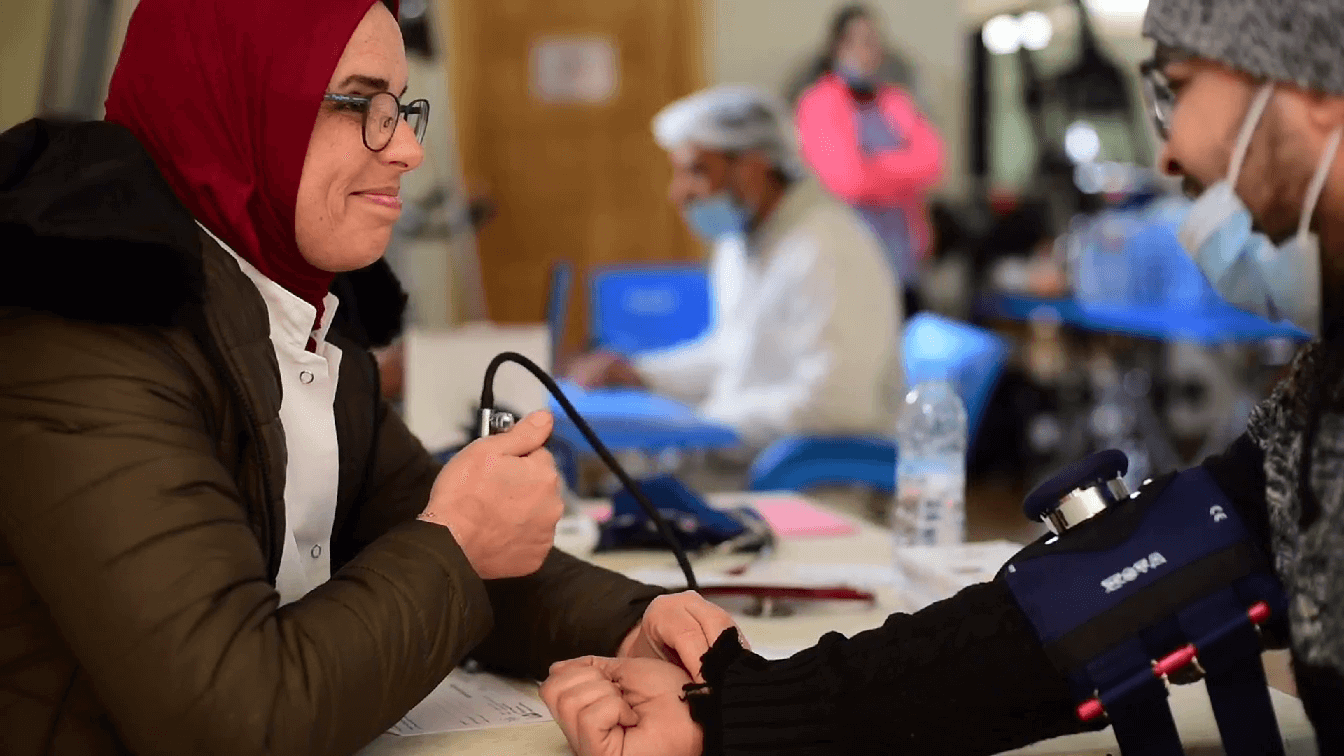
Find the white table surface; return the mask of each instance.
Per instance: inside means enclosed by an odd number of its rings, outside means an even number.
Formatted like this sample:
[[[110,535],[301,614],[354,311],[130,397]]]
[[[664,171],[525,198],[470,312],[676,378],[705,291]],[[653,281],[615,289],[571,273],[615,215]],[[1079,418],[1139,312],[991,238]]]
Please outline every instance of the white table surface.
[[[850,635],[880,625],[891,612],[916,610],[919,606],[892,585],[877,590],[878,605],[870,607],[857,603],[834,603],[802,608],[793,616],[783,618],[735,617],[751,643],[758,649],[792,651],[810,646],[825,633],[834,630]],[[570,753],[558,728],[552,723],[491,730],[405,737],[384,736],[363,751],[363,756],[512,756],[516,754],[563,755]],[[856,531],[850,535],[826,538],[781,540],[770,558],[786,565],[890,565],[892,545],[888,531],[846,516]],[[1172,708],[1189,755],[1221,753],[1216,726],[1204,687],[1197,685],[1171,687]],[[571,522],[562,524],[556,545],[602,566],[622,572],[651,568],[676,569],[671,553],[589,554],[591,530]],[[1277,690],[1270,690],[1290,756],[1316,755],[1312,731],[1299,700]],[[1012,752],[1013,756],[1047,756],[1116,754],[1116,742],[1108,729],[1101,732],[1055,739]],[[749,561],[747,556],[716,556],[695,561],[696,572],[720,571]],[[723,506],[751,502],[753,494],[711,496],[712,503]],[[535,690],[535,686],[519,683],[524,689]]]

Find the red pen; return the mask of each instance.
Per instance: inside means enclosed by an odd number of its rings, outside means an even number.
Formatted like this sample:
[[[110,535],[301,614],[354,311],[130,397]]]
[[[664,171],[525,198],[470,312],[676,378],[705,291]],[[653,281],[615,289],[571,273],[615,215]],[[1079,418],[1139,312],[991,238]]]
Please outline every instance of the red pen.
[[[701,586],[699,593],[705,596],[743,596],[761,598],[815,600],[860,601],[875,603],[877,597],[873,593],[843,586],[823,587],[801,587],[754,585]]]

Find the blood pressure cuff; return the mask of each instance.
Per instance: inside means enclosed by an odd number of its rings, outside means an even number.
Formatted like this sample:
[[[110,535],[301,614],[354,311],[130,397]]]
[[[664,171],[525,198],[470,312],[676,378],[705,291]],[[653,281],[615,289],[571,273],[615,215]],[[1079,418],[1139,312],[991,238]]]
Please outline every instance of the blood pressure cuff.
[[[1267,558],[1232,504],[1205,470],[1196,468],[1152,481],[1137,493],[1061,534],[1045,536],[1019,552],[999,573],[1035,630],[1049,659],[1068,679],[1078,695],[1080,717],[1108,716],[1125,755],[1182,753],[1166,697],[1166,682],[1190,682],[1203,674],[1228,755],[1283,753],[1261,664],[1262,632],[1277,638],[1286,637],[1286,598]]]

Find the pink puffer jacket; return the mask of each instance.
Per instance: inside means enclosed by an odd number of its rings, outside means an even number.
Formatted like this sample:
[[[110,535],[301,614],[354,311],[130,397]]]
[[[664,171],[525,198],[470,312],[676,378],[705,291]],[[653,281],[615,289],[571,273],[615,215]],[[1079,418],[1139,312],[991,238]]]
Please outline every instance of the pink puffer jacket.
[[[910,235],[916,255],[921,258],[928,253],[929,233],[924,197],[940,180],[944,162],[942,141],[932,126],[919,112],[910,96],[897,86],[884,85],[877,92],[877,105],[888,120],[893,132],[902,136],[905,146],[868,154],[860,148],[858,129],[858,104],[841,78],[829,73],[806,91],[800,101],[797,114],[800,147],[803,158],[828,190],[851,205],[877,208],[902,207],[911,223]]]

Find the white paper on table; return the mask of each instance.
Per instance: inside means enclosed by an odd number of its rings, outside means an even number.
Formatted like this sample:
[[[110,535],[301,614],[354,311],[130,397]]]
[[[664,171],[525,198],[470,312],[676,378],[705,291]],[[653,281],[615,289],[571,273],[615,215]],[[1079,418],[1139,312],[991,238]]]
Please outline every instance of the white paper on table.
[[[938,547],[903,547],[894,550],[894,564],[796,564],[768,559],[753,563],[740,573],[702,572],[697,575],[700,585],[708,587],[755,586],[817,588],[841,585],[856,589],[876,591],[893,587],[909,594],[922,606],[950,596],[971,585],[992,580],[1005,562],[1021,550],[1022,545],[1006,541],[990,541]],[[685,587],[685,578],[679,570],[666,568],[644,568],[627,572],[633,579],[670,588]]]
[[[803,649],[800,648],[768,646],[764,647],[752,645],[751,651],[763,658],[769,660],[783,660],[791,657]]]
[[[422,735],[458,731],[500,728],[554,721],[536,693],[535,688],[488,673],[456,669],[432,692],[388,732],[395,735]]]
[[[894,550],[895,561],[907,589],[922,594],[925,603],[931,603],[951,596],[970,585],[992,581],[1004,564],[1022,549],[1022,545],[1006,541],[991,541],[943,547],[905,547]]]

